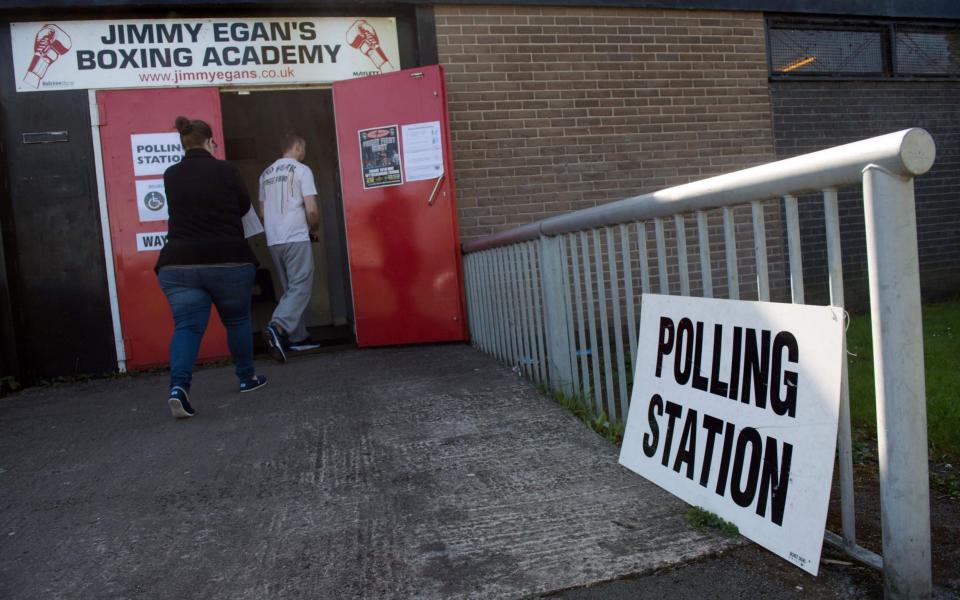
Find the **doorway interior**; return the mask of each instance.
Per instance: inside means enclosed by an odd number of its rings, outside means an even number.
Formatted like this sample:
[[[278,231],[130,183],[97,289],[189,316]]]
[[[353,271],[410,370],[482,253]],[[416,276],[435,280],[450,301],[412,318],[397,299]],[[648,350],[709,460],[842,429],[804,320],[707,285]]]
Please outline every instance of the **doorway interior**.
[[[307,325],[312,337],[322,342],[347,343],[353,341],[354,333],[346,239],[339,175],[332,93],[330,89],[309,88],[292,90],[264,90],[221,91],[221,103],[226,159],[238,167],[254,202],[258,202],[259,177],[261,172],[281,155],[281,140],[286,132],[296,132],[306,139],[307,155],[303,162],[313,170],[321,218],[319,241],[312,244],[315,264],[314,286],[310,304],[307,309]],[[259,262],[252,308],[253,330],[262,331],[268,323],[277,300],[282,294],[264,235],[258,235],[249,240]]]

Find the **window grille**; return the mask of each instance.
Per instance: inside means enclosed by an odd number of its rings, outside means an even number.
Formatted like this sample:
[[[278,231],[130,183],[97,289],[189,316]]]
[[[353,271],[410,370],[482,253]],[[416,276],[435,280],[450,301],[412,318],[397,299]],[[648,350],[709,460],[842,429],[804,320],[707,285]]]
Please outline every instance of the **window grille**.
[[[770,52],[773,73],[786,75],[863,74],[879,75],[883,73],[883,39],[881,31],[834,30],[822,29],[772,29],[769,36]]]
[[[960,75],[960,31],[908,31],[897,29],[896,34],[896,73],[904,75],[930,75],[939,76]]]
[[[786,17],[769,17],[768,24],[769,67],[771,76],[780,79],[812,77],[876,78],[889,77],[903,77],[960,78],[960,23],[939,22],[926,24],[890,21],[848,21],[842,22],[813,19],[790,19]]]

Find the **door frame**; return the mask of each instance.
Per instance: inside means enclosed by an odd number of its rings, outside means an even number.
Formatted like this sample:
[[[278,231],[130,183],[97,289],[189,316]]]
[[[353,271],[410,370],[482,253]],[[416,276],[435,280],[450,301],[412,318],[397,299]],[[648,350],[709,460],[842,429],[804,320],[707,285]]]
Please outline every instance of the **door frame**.
[[[121,91],[127,87],[120,90],[88,89],[88,101],[100,222],[103,254],[106,271],[114,343],[117,359],[117,368],[119,373],[127,373],[127,357],[120,312],[118,288],[109,215],[100,127],[102,119],[100,106],[97,102],[97,92],[102,91]],[[332,90],[332,82],[288,86],[226,86],[216,88],[220,94],[229,93],[244,94],[266,92],[312,90]],[[350,288],[345,290],[347,305],[347,322],[353,321],[352,279],[350,274],[348,248],[344,239],[344,250],[345,268]],[[339,186],[339,169],[336,168],[336,178]],[[346,223],[344,218],[342,226],[346,236]],[[339,162],[339,148],[335,147],[337,158]],[[158,89],[180,89],[175,87]],[[332,119],[336,120],[335,110]],[[354,321],[353,328],[356,334]]]
[[[96,96],[98,90],[89,88],[88,93],[93,151],[101,229],[101,233],[106,271],[114,340],[116,351],[118,372],[126,374],[126,352],[120,315],[119,300],[117,288],[112,239],[110,228],[102,147],[100,132],[101,122],[101,113]]]

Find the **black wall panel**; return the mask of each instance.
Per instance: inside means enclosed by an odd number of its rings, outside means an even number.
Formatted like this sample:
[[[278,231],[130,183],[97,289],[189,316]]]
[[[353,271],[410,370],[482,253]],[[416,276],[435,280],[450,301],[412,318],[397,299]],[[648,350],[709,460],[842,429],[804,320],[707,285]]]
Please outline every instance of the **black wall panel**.
[[[21,376],[27,381],[58,375],[109,372],[117,368],[103,254],[87,91],[16,93],[12,87],[13,77],[10,53],[0,53],[0,108],[2,112],[8,182],[7,205],[0,215],[4,220],[4,243],[15,308]],[[66,130],[68,142],[24,144],[22,134]],[[9,26],[0,25],[0,48],[10,48]]]
[[[960,100],[960,81],[862,81],[814,82],[771,82],[776,153],[778,158],[785,158],[911,127],[922,127],[932,135],[937,147],[937,157],[931,171],[915,180],[916,207],[922,295],[925,301],[948,299],[960,295]],[[840,212],[845,291],[848,307],[861,310],[869,307],[864,217],[861,193],[859,188],[840,193]],[[829,295],[827,273],[822,201],[802,199],[800,213],[807,302],[825,302]]]

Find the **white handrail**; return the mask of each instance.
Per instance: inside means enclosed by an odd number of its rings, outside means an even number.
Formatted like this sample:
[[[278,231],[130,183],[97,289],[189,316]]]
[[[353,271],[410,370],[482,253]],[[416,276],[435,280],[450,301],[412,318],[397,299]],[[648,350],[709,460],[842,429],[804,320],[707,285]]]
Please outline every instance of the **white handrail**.
[[[696,211],[723,207],[822,190],[861,182],[863,168],[871,164],[882,167],[894,175],[910,178],[927,172],[935,160],[935,144],[929,133],[918,127],[897,132],[738,171],[545,219],[509,230],[465,242],[462,249],[465,254],[514,243],[534,240],[543,235],[549,236]]]

